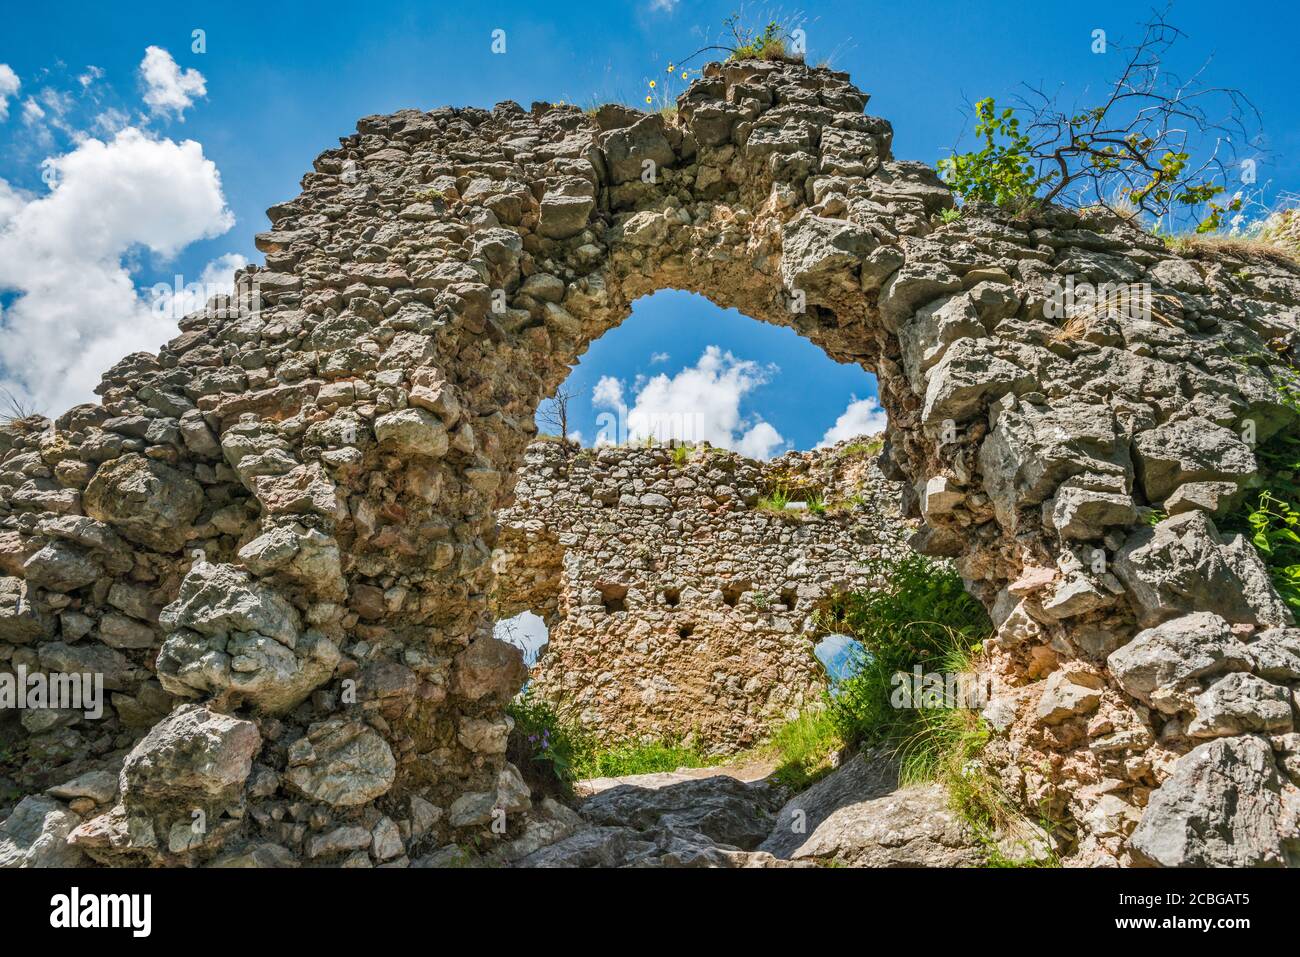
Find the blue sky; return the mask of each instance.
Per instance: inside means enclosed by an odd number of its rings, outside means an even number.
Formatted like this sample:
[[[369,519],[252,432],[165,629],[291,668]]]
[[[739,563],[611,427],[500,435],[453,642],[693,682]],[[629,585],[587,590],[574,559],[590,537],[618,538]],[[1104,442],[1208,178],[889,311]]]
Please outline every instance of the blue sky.
[[[449,104],[490,106],[499,100],[638,101],[649,77],[663,78],[663,66],[713,38],[737,4],[669,2],[435,4],[425,2],[282,3],[259,6],[159,3],[10,5],[0,43],[0,60],[20,83],[0,123],[0,219],[49,194],[40,162],[70,153],[85,133],[107,138],[124,124],[144,129],[147,138],[197,142],[202,157],[135,144],[139,154],[119,169],[113,156],[57,168],[81,189],[81,202],[148,223],[118,230],[65,272],[72,278],[118,254],[129,280],[141,290],[181,272],[189,281],[238,256],[258,263],[251,236],[266,227],[264,208],[291,197],[315,155],[352,131],[359,115]],[[855,2],[802,4],[811,62],[828,57],[873,96],[867,110],[894,122],[896,155],[933,162],[955,144],[964,124],[962,104],[989,94],[1005,99],[1023,80],[1082,97],[1098,92],[1116,61],[1090,51],[1092,31],[1104,28],[1113,39],[1131,35],[1149,7],[1135,3]],[[623,382],[626,402],[634,407],[639,376],[674,378],[697,364],[710,345],[762,379],[740,397],[737,441],[761,421],[797,448],[816,444],[856,396],[864,400],[873,388],[867,376],[829,363],[789,333],[726,314],[690,297],[660,295],[590,351],[574,379],[585,397],[576,426],[589,441],[596,433],[591,391],[605,374]],[[1282,69],[1292,61],[1300,15],[1293,4],[1256,3],[1235,8],[1185,0],[1174,4],[1169,18],[1188,34],[1173,65],[1188,73],[1210,56],[1209,80],[1242,88],[1262,112],[1270,152],[1258,167],[1271,195],[1300,191],[1300,107]],[[36,325],[27,338],[61,337],[87,352],[86,367],[156,331],[142,328],[91,348],[88,314],[104,315],[103,300],[66,293],[59,319]],[[132,170],[152,162],[184,168],[195,179],[185,191],[161,189],[152,207],[148,195],[123,196],[88,181],[115,169],[115,182],[131,184]],[[141,61],[151,46],[167,51],[175,71],[161,102],[146,103]],[[58,368],[33,389],[52,402],[64,402],[81,370]],[[14,287],[45,266],[35,253],[19,279],[1,273],[0,306],[13,323]],[[0,355],[11,384],[22,384],[21,342]],[[24,246],[56,245],[57,208]],[[744,13],[757,21],[797,9],[747,4]],[[490,52],[494,29],[506,30],[507,53]],[[109,296],[119,277],[106,274],[96,296]],[[195,29],[204,31],[206,52],[191,50]],[[29,98],[44,116],[28,115]]]

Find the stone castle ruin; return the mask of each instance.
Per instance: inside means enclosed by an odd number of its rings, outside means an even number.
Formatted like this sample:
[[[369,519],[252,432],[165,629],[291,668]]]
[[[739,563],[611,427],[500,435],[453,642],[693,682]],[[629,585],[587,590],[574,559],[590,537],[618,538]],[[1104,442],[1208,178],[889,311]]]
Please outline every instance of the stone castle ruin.
[[[814,656],[820,613],[836,594],[873,588],[872,560],[899,557],[915,527],[900,514],[900,487],[879,474],[868,442],[846,442],[825,451],[787,454],[769,463],[755,462],[718,448],[606,448],[582,452],[552,440],[530,445],[515,491],[517,501],[500,514],[501,530],[494,557],[499,618],[508,618],[528,609],[548,626],[549,642],[532,676],[535,692],[573,715],[582,727],[605,739],[688,740],[719,754],[757,745],[774,726],[821,700],[828,678]],[[775,512],[761,507],[763,496],[778,488],[804,507]],[[801,497],[825,507],[811,512]]]
[[[707,67],[670,118],[608,105],[593,114],[550,104],[373,115],[316,161],[297,198],[269,210],[265,267],[247,271],[259,294],[212,302],[155,355],[131,354],[104,375],[98,403],[0,428],[0,663],[8,675],[99,676],[105,707],[97,719],[69,706],[4,715],[4,862],[158,865],[418,862],[458,840],[496,840],[495,821],[523,830],[537,804],[505,756],[506,706],[526,676],[519,651],[493,638],[493,549],[534,429],[533,414],[591,342],[626,318],[636,297],[679,288],[801,333],[835,359],[875,373],[889,421],[882,471],[905,482],[907,512],[925,520],[918,547],[951,559],[999,628],[983,659],[996,692],[984,715],[995,733],[987,755],[1014,801],[1067,822],[1077,837],[1074,864],[1277,865],[1297,860],[1300,738],[1294,728],[1300,637],[1253,547],[1216,523],[1258,475],[1257,448],[1297,418],[1274,381],[1300,329],[1300,270],[1281,264],[1183,256],[1121,219],[1051,209],[1019,218],[973,205],[945,225],[954,198],[927,166],[893,159],[890,123],[863,113],[868,99],[843,73],[748,60]],[[1077,283],[1148,283],[1160,306],[1148,318],[1117,320],[1102,309],[1053,320],[1046,306],[1067,276]]]

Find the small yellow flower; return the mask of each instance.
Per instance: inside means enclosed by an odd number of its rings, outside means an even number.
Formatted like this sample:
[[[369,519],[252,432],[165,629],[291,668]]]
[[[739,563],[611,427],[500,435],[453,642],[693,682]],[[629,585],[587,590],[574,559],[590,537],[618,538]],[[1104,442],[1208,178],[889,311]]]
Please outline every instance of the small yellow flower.
[[[657,85],[656,81],[652,80],[648,82],[651,89],[655,88]]]
[[[684,82],[688,77],[688,71],[684,70],[680,73],[680,77]]]
[[[648,104],[652,103],[652,97],[648,95],[647,95],[644,101]]]
[[[670,73],[674,72],[675,67],[674,66],[674,65],[670,63],[667,67],[667,72]]]

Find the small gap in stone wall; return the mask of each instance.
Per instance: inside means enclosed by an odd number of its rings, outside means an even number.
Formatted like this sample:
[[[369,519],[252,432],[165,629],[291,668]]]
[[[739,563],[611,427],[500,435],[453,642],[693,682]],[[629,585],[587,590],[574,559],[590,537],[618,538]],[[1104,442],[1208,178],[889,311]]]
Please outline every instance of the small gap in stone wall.
[[[723,585],[722,590],[723,602],[729,607],[736,607],[744,593],[750,588],[750,582],[731,582]]]
[[[669,607],[677,607],[680,602],[681,591],[677,588],[666,588],[663,592],[664,603]]]
[[[607,613],[628,611],[626,600],[629,588],[625,585],[605,583],[596,585],[601,595],[601,601]]]
[[[510,618],[498,620],[494,627],[494,637],[517,647],[523,651],[526,662],[530,667],[540,659],[549,640],[549,630],[543,618],[531,611],[525,611]]]

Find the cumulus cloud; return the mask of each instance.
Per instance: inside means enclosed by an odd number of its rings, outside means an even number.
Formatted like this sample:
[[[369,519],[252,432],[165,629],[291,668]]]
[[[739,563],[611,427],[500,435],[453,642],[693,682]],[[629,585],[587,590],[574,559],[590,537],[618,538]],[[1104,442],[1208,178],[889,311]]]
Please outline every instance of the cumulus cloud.
[[[875,397],[869,397],[860,400],[855,397],[836,421],[826,432],[817,447],[822,448],[830,446],[844,440],[866,435],[874,435],[884,431],[888,418]]]
[[[654,364],[667,363],[670,359],[670,354],[666,352],[654,352],[650,358],[650,362]]]
[[[0,123],[8,118],[8,100],[17,94],[21,86],[19,78],[9,65],[0,63]]]
[[[129,352],[155,349],[176,333],[175,318],[157,313],[139,295],[126,264],[141,247],[166,260],[193,241],[222,234],[233,225],[217,170],[197,142],[160,139],[130,127],[108,141],[85,139],[72,151],[47,161],[57,184],[50,193],[37,197],[17,192],[0,179],[0,289],[17,293],[0,313],[0,385],[50,415],[90,399],[101,374]],[[222,273],[231,263],[223,260],[212,268]]]
[[[663,373],[638,383],[631,408],[625,403],[623,383],[612,376],[601,377],[593,391],[593,406],[616,411],[621,421],[619,436],[632,443],[652,436],[658,440],[706,441],[754,458],[769,458],[786,442],[777,430],[758,416],[745,417],[740,410],[743,399],[768,380],[775,367],[765,368],[712,345],[707,347],[695,365],[686,368],[671,377]],[[601,441],[613,441],[608,429],[603,428]]]
[[[145,86],[144,100],[154,115],[172,115],[182,120],[184,111],[192,105],[194,98],[206,96],[206,81],[203,75],[195,69],[182,70],[167,50],[156,46],[148,46],[139,68],[140,74]]]

